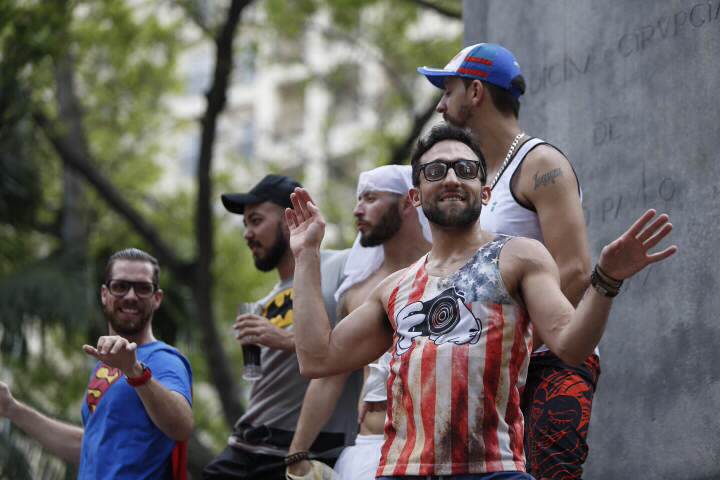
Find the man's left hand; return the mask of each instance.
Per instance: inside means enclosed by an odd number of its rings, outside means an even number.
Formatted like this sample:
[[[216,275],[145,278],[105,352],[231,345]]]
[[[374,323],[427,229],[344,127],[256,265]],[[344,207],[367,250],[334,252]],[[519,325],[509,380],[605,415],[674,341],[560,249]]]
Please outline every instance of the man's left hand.
[[[649,226],[648,224],[656,215],[655,210],[648,210],[619,238],[603,248],[598,263],[601,269],[608,275],[617,280],[623,280],[630,277],[651,264],[668,258],[677,251],[677,246],[674,245],[652,255],[648,252],[671,233],[672,227],[667,214],[659,215]]]
[[[120,336],[101,336],[98,340],[96,348],[89,345],[83,345],[83,351],[87,354],[94,357],[100,361],[111,367],[118,368],[129,377],[134,377],[142,374],[142,368],[137,361],[136,356],[137,344],[126,339]]]

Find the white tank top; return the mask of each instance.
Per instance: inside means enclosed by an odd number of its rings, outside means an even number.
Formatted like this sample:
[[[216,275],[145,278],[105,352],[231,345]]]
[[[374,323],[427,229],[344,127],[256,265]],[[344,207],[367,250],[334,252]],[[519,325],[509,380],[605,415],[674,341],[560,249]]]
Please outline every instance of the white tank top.
[[[528,152],[538,145],[547,143],[537,138],[531,138],[518,149],[510,162],[500,176],[492,191],[489,205],[482,207],[480,218],[481,226],[483,230],[493,233],[501,233],[506,235],[528,237],[543,242],[543,238],[537,214],[536,212],[527,208],[519,203],[511,191],[510,184],[514,173],[524,160]]]
[[[538,217],[536,212],[527,208],[518,201],[511,191],[511,181],[514,174],[523,162],[527,154],[537,146],[543,144],[553,147],[543,140],[538,138],[531,138],[518,149],[498,180],[492,191],[489,205],[482,207],[480,221],[482,229],[491,233],[532,238],[544,244],[544,241]],[[545,345],[540,345],[533,353],[537,353],[549,350]],[[581,188],[579,192],[582,201],[582,193]],[[597,347],[594,354],[599,354]]]

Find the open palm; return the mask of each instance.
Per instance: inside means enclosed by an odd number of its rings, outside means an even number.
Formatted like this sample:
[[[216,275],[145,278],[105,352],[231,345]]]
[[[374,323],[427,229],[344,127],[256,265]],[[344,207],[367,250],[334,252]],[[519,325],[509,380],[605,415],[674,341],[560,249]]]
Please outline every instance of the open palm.
[[[324,236],[325,226],[325,222],[319,210],[313,202],[308,192],[302,188],[296,188],[290,197],[293,209],[286,209],[285,214],[290,233],[290,246],[293,253],[296,257],[304,250],[319,249],[321,243]]]
[[[622,236],[603,248],[598,263],[604,272],[615,279],[622,280],[630,277],[652,263],[664,260],[674,254],[677,250],[675,244],[659,252],[652,254],[648,252],[671,233],[672,227],[667,214],[659,215],[649,226],[648,224],[656,215],[655,210],[647,210]]]

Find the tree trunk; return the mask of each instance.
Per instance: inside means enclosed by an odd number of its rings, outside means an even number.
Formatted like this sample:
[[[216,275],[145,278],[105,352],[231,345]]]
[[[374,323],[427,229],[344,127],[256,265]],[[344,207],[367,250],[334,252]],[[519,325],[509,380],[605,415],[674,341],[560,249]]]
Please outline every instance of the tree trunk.
[[[69,168],[63,168],[63,198],[60,230],[63,246],[63,250],[75,256],[85,265],[89,230],[86,203],[86,197],[81,177],[78,173]],[[70,52],[65,52],[55,65],[55,75],[59,116],[65,121],[67,139],[81,150],[88,151],[82,123],[82,113],[77,103],[73,101],[74,82],[72,58]]]
[[[210,374],[217,389],[227,423],[232,424],[244,412],[238,398],[240,393],[231,368],[223,349],[217,347],[220,345],[218,332],[214,320],[212,297],[213,280],[211,270],[214,254],[214,229],[211,203],[213,201],[211,173],[217,121],[225,106],[227,89],[233,65],[233,42],[242,11],[249,4],[251,0],[233,0],[229,8],[227,17],[216,39],[216,60],[212,85],[207,94],[207,108],[201,122],[202,129],[197,171],[198,193],[195,218],[197,254],[197,264],[194,293],[199,321],[202,325],[202,341],[208,360]]]

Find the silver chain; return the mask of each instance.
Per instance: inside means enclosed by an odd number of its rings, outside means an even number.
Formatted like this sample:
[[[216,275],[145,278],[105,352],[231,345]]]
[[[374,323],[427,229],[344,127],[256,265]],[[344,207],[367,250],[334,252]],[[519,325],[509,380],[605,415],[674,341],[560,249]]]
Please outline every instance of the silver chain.
[[[514,152],[517,145],[520,140],[525,134],[524,132],[519,132],[521,133],[517,134],[511,144],[503,162],[493,180],[490,185],[491,190],[493,189],[510,160]]]

